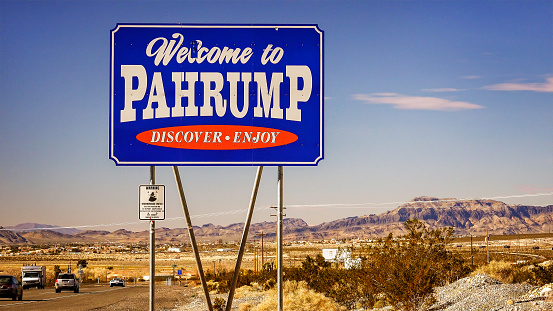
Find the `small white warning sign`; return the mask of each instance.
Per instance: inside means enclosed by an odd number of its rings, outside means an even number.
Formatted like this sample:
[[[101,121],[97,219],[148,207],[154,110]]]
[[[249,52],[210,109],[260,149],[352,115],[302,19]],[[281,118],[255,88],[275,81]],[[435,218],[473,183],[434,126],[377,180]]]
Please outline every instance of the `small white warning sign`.
[[[139,220],[165,220],[165,185],[139,185]]]

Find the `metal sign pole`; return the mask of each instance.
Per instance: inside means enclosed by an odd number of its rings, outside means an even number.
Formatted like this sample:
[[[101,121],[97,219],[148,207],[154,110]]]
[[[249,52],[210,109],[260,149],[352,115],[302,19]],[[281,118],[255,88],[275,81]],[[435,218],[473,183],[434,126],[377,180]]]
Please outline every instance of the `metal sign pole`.
[[[173,170],[179,193],[184,214],[187,222],[187,226],[197,266],[199,277],[201,281],[206,299],[209,311],[213,311],[211,300],[204,275],[202,264],[199,255],[199,253],[194,233],[192,224],[184,194],[180,176],[179,171],[177,166],[173,166]]]
[[[150,267],[149,278],[150,278],[149,283],[149,311],[155,311],[154,305],[155,291],[155,221],[151,219],[150,224],[150,264],[149,269]],[[150,166],[150,184],[153,185],[155,184],[155,166]]]
[[[282,268],[283,264],[283,255],[282,251],[283,247],[283,190],[283,167],[279,165],[278,170],[278,211],[277,215],[278,219],[277,224],[277,251],[278,255],[277,268],[278,280],[277,284],[278,290],[278,311],[283,311],[283,272]]]
[[[239,251],[237,260],[232,280],[226,307],[226,311],[230,311],[231,310],[234,293],[237,282],[240,272],[240,268],[244,251],[246,246],[248,235],[249,230],[256,200],[258,190],[263,168],[261,165],[257,170],[256,178],[254,184],[250,201],[248,213],[243,231],[242,238]]]

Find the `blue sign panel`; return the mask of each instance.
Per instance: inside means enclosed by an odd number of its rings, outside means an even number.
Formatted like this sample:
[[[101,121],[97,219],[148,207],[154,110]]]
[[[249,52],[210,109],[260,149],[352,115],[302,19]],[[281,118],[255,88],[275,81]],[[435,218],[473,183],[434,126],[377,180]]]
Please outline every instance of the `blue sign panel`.
[[[110,85],[110,158],[118,165],[315,165],[323,158],[323,32],[315,25],[245,25],[119,24],[111,32]]]

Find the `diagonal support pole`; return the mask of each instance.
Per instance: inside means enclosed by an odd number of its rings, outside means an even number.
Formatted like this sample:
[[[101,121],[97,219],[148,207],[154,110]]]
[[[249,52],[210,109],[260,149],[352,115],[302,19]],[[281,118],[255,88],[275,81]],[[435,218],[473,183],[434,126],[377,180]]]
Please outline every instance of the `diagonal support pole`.
[[[206,299],[207,305],[209,311],[213,311],[213,308],[210,297],[202,266],[196,241],[190,216],[185,198],[178,167],[173,165],[173,170],[179,193],[183,210],[186,220],[189,234],[194,253],[197,266],[198,272],[202,285]]]
[[[242,238],[240,246],[237,260],[230,288],[226,306],[226,311],[231,311],[232,303],[237,282],[239,276],[241,263],[246,245],[250,226],[259,187],[261,177],[263,169],[263,166],[259,166],[257,170],[256,178],[254,184],[250,201],[248,213],[243,231]]]

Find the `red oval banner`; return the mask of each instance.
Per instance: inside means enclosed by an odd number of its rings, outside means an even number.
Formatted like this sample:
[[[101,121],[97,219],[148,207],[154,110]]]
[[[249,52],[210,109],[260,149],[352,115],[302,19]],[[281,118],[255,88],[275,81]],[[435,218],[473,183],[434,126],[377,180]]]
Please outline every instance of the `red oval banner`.
[[[196,125],[194,126],[183,126],[169,127],[149,130],[140,133],[135,137],[140,141],[147,144],[171,148],[206,150],[230,150],[253,149],[265,148],[286,145],[295,142],[299,137],[291,132],[269,128],[249,126],[225,125]]]

